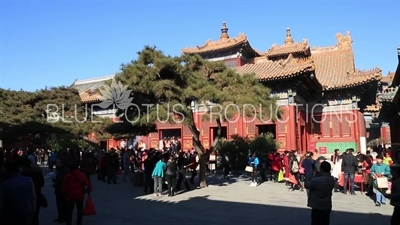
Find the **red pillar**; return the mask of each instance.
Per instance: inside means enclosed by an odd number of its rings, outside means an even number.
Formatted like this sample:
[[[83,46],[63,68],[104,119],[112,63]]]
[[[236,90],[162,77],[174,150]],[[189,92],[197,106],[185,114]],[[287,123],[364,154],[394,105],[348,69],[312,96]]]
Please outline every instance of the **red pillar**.
[[[289,150],[297,149],[296,146],[297,139],[296,130],[296,114],[294,105],[289,105],[288,107],[288,111],[284,113],[288,113],[288,118],[284,118],[288,121],[285,123],[286,129],[286,140],[287,146],[286,144],[286,149]]]

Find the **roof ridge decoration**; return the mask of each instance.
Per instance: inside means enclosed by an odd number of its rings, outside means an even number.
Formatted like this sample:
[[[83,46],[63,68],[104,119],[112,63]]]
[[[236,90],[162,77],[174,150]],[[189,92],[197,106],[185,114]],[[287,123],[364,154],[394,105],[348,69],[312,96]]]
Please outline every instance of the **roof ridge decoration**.
[[[344,35],[338,32],[335,36],[337,40],[337,44],[333,46],[321,47],[313,47],[312,50],[310,60],[315,60],[316,72],[316,76],[324,88],[324,90],[334,90],[354,87],[357,86],[372,82],[380,81],[382,77],[381,69],[377,67],[367,70],[360,70],[356,69],[354,59],[354,52],[352,48],[352,40],[349,31]]]
[[[240,34],[236,37],[230,38],[228,34],[228,28],[225,21],[224,23],[223,21],[223,26],[222,24],[220,39],[215,41],[208,39],[205,44],[201,46],[197,45],[196,47],[192,47],[182,48],[182,53],[193,54],[205,52],[219,51],[220,50],[232,48],[240,46],[245,44],[249,45],[248,42],[247,36],[243,33],[238,33]]]
[[[286,37],[283,45],[277,45],[275,42],[269,50],[264,54],[269,58],[276,57],[286,56],[290,54],[302,54],[306,57],[310,55],[310,47],[307,39],[303,39],[303,41],[299,42],[294,42],[294,40],[292,36],[290,28],[286,28]]]
[[[396,72],[391,72],[389,71],[386,76],[383,76],[381,80],[382,83],[391,83],[393,80],[395,73]]]
[[[338,32],[335,36],[337,40],[337,42],[335,45],[327,46],[312,46],[311,48],[312,54],[317,53],[326,52],[324,51],[343,50],[352,50],[352,45],[353,41],[350,34],[350,31],[346,31],[346,33],[344,36],[342,33]]]
[[[397,86],[395,87],[390,87],[386,89],[383,90],[382,93],[378,93],[377,96],[378,102],[382,103],[383,102],[391,102],[398,91],[399,87]]]
[[[83,84],[99,82],[109,80],[114,78],[116,74],[112,74],[114,75],[109,75],[100,77],[84,79],[80,80],[75,80],[74,85],[78,85]]]
[[[378,67],[374,67],[376,68],[366,69],[362,69],[364,70],[358,69],[356,69],[354,73],[358,75],[362,75],[367,74],[375,73],[377,74],[382,72],[382,70]]]
[[[228,30],[228,28],[225,21],[224,21],[221,29],[221,33],[220,40],[225,40],[229,39]]]
[[[293,54],[289,54],[289,55],[286,59],[281,62],[281,66],[283,66],[283,67],[290,63],[291,63],[291,62],[293,58]]]
[[[353,41],[351,38],[350,33],[350,31],[347,31],[345,36],[340,33],[340,32],[336,34],[337,44],[338,48],[341,49],[352,49],[352,45]]]
[[[289,45],[294,44],[294,39],[292,38],[290,28],[287,28],[286,31],[285,45]]]

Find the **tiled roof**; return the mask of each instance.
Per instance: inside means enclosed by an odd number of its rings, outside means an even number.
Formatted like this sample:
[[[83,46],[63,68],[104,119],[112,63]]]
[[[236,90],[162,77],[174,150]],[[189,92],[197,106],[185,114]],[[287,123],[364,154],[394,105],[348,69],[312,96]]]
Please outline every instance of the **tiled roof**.
[[[100,93],[97,91],[92,92],[88,91],[83,91],[85,92],[80,92],[79,95],[82,103],[90,103],[102,101],[103,99]]]
[[[310,47],[307,40],[306,39],[302,41],[304,42],[291,43],[279,46],[274,45],[266,52],[266,56],[269,57],[283,56],[285,55],[302,53],[303,54],[306,56],[309,56],[310,54]]]
[[[381,83],[385,83],[390,84],[392,82],[395,75],[395,72],[388,72],[387,76],[382,77],[381,82]]]
[[[98,89],[102,87],[106,81],[113,79],[116,75],[108,75],[110,76],[105,76],[96,78],[81,80],[77,80],[70,86],[78,90],[81,100],[84,103],[88,103],[92,102],[101,101],[102,97],[98,91]]]
[[[378,93],[377,96],[378,101],[381,102],[392,102],[392,101],[394,97],[398,91],[398,87],[393,88],[393,86],[382,91],[382,93]]]
[[[182,53],[191,54],[197,54],[201,53],[219,51],[236,47],[246,44],[246,45],[250,45],[249,44],[247,37],[242,33],[240,33],[238,37],[222,39],[215,41],[208,40],[203,46],[192,47],[184,48],[182,49]]]
[[[291,60],[287,60],[273,61],[267,60],[260,63],[252,64],[248,64],[235,68],[236,71],[241,74],[254,73],[256,77],[261,81],[276,80],[284,79],[296,76],[303,73],[309,71],[313,71],[314,67],[313,63],[310,61],[302,63],[294,63],[288,62]]]
[[[316,76],[319,81],[323,87],[324,90],[332,90],[352,87],[364,84],[375,80],[379,80],[382,78],[380,69],[376,68],[366,71],[360,71],[355,69],[354,60],[354,56],[352,48],[343,48],[336,46],[337,47],[322,48],[318,48],[313,50],[310,59],[314,61],[316,69]]]

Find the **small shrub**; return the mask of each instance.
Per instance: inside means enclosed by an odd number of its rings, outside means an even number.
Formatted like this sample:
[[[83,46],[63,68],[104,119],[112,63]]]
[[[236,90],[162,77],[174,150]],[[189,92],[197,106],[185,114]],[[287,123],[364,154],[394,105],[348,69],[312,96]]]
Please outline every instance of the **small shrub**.
[[[232,165],[233,169],[243,169],[247,165],[247,161],[249,156],[252,152],[256,152],[260,157],[266,155],[270,152],[279,148],[278,144],[276,142],[272,133],[265,133],[267,134],[262,134],[253,139],[249,139],[249,138],[238,135],[233,135],[231,140],[221,140],[218,144],[216,148],[215,148],[221,155],[229,151],[231,165]]]

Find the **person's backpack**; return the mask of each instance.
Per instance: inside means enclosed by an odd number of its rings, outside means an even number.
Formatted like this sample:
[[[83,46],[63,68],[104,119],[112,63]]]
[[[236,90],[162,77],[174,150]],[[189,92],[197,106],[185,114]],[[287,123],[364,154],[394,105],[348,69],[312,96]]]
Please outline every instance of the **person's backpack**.
[[[293,161],[292,165],[291,170],[293,173],[298,173],[299,171],[299,165],[297,161],[295,161],[297,160]]]

